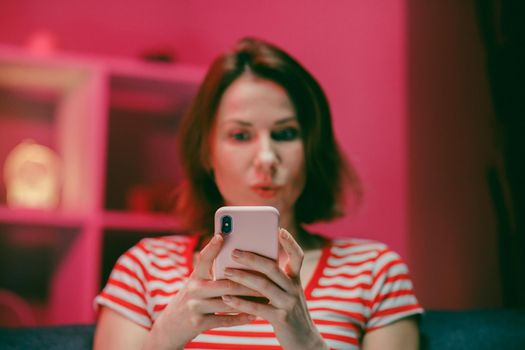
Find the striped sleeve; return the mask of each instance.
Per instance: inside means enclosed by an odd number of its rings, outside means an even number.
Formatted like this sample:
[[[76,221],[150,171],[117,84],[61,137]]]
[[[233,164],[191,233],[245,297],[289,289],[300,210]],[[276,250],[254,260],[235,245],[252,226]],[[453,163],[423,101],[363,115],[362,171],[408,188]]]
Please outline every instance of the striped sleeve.
[[[146,328],[151,328],[153,322],[148,311],[147,290],[147,286],[149,263],[148,256],[141,247],[141,242],[130,249],[119,258],[112,271],[105,287],[95,300],[95,307],[99,308],[103,306],[113,310],[134,322]]]
[[[372,273],[372,278],[370,309],[370,316],[365,329],[369,331],[382,327],[404,318],[422,313],[423,309],[419,304],[415,296],[411,279],[406,265],[398,254],[386,248],[379,251]]]

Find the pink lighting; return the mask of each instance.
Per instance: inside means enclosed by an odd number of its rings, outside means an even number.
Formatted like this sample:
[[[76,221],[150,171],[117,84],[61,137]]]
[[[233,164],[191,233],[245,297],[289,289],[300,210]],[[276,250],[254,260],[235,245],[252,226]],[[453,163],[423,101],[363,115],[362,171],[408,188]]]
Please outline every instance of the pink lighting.
[[[174,138],[176,122],[202,78],[204,68],[238,38],[249,35],[265,39],[285,48],[308,68],[323,86],[330,101],[335,132],[342,150],[356,166],[364,185],[364,203],[360,210],[335,222],[317,224],[312,228],[329,236],[349,236],[385,242],[408,262],[419,298],[425,307],[439,308],[494,307],[500,303],[496,222],[484,176],[491,149],[491,106],[472,2],[421,2],[416,0],[368,1],[281,1],[249,2],[241,0],[217,1],[128,1],[125,5],[99,0],[84,2],[57,0],[53,2],[3,0],[0,12],[0,166],[5,173],[0,182],[0,258],[5,250],[19,248],[12,237],[23,231],[42,236],[42,232],[54,231],[53,242],[45,248],[58,256],[53,271],[45,276],[49,295],[30,306],[46,316],[36,321],[40,324],[93,322],[95,316],[91,303],[103,280],[105,265],[113,265],[114,252],[124,248],[123,241],[163,232],[178,232],[180,225],[165,209],[163,198],[181,180]],[[144,53],[156,51],[176,52],[174,63],[143,62]],[[30,137],[36,142],[14,158],[10,156],[17,146]],[[436,288],[437,283],[455,288]],[[19,207],[53,210],[26,210]]]
[[[38,55],[48,55],[52,53],[57,50],[58,46],[57,39],[55,35],[51,31],[45,30],[38,30],[31,34],[27,43],[27,47],[28,47],[30,51]]]

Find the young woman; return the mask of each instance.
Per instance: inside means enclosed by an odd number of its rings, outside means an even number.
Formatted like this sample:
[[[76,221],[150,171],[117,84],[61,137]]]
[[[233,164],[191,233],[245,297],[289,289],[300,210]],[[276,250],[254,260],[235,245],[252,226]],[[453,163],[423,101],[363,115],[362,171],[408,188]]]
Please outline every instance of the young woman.
[[[359,197],[359,183],[352,169],[344,160],[334,138],[329,107],[324,93],[313,77],[295,60],[278,48],[260,40],[248,38],[238,42],[234,50],[219,57],[212,65],[180,129],[181,159],[186,172],[186,181],[180,192],[177,212],[195,234],[144,239],[119,259],[105,288],[96,299],[99,315],[95,339],[95,349],[178,349],[189,348],[222,349],[418,349],[417,317],[422,311],[414,295],[406,266],[399,256],[380,243],[353,239],[330,240],[306,231],[303,224],[332,219],[341,214],[341,203],[345,187]],[[228,269],[226,280],[213,281],[211,274],[213,260],[221,249],[222,237],[213,233],[213,212],[222,205],[270,205],[280,211],[279,263],[246,251],[234,251],[233,259],[256,272],[240,269]],[[264,304],[244,299],[241,295],[264,296],[271,302]]]

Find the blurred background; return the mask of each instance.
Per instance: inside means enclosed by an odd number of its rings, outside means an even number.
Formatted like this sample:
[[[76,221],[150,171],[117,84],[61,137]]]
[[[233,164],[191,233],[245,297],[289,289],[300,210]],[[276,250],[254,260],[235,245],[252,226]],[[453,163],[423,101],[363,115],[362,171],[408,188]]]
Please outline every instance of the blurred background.
[[[170,212],[170,197],[165,195],[181,180],[174,140],[178,121],[213,58],[244,36],[257,36],[279,45],[299,60],[319,80],[330,100],[336,134],[345,153],[355,165],[363,181],[366,196],[362,208],[335,222],[316,225],[313,229],[331,237],[357,237],[383,241],[399,252],[409,264],[419,300],[428,309],[525,308],[525,268],[523,128],[519,120],[524,116],[524,30],[520,20],[525,13],[520,1],[495,0],[435,1],[399,0],[347,1],[243,1],[239,0],[69,1],[2,0],[0,15],[0,166],[3,172],[0,182],[0,325],[38,325],[94,322],[95,316],[91,301],[103,285],[117,257],[143,236],[182,233]]]

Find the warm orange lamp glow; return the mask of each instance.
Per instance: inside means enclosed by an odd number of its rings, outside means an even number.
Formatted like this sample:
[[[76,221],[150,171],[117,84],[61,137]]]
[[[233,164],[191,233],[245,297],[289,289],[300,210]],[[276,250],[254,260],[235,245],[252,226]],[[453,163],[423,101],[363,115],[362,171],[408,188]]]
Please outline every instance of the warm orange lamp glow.
[[[32,140],[24,140],[9,153],[4,164],[4,179],[6,186],[7,196],[6,200],[9,207],[25,208],[54,209],[59,205],[61,181],[60,176],[60,158],[54,151],[47,147],[36,143]]]

